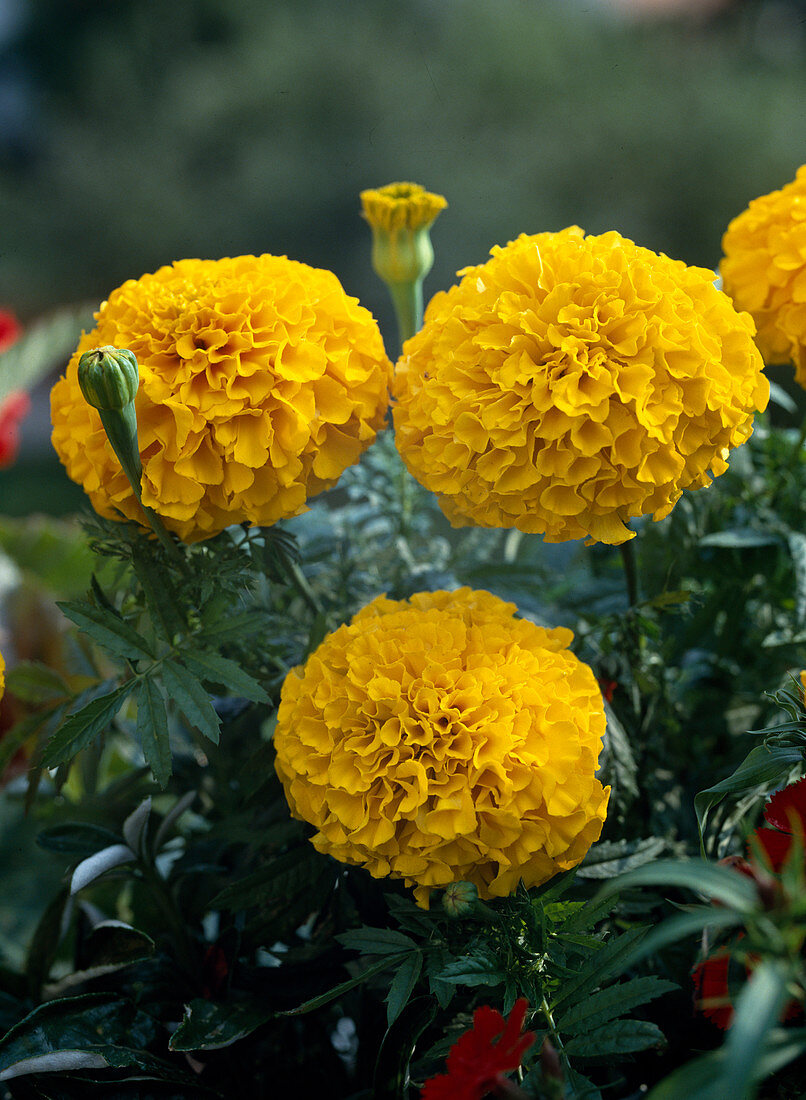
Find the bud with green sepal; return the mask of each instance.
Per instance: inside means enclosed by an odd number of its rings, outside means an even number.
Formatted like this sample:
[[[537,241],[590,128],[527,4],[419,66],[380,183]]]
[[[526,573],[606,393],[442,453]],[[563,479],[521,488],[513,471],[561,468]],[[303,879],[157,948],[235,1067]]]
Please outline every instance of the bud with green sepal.
[[[79,358],[78,379],[82,394],[87,402],[98,411],[105,432],[138,501],[150,525],[168,552],[175,560],[178,556],[176,547],[158,516],[142,502],[142,467],[139,449],[135,400],[139,386],[139,370],[136,356],[132,351],[107,345],[88,351]]]
[[[478,889],[473,883],[466,881],[460,881],[448,885],[445,889],[442,898],[442,907],[448,915],[455,918],[467,917],[474,913],[478,904]]]
[[[433,265],[434,253],[429,234],[430,227],[447,202],[443,196],[431,193],[414,183],[393,183],[379,189],[366,190],[361,193],[363,215],[372,228],[373,236],[372,260],[375,271],[386,282],[391,294],[398,322],[401,344],[416,333],[422,325],[423,305],[422,281]]]

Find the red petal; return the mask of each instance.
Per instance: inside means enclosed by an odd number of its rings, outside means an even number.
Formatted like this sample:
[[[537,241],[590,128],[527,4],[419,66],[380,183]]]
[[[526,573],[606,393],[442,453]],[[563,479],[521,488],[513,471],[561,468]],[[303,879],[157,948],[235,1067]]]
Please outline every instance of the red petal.
[[[806,832],[806,776],[799,781],[784,788],[773,795],[766,805],[764,812],[764,817],[768,824],[773,826],[785,833],[793,834]]]

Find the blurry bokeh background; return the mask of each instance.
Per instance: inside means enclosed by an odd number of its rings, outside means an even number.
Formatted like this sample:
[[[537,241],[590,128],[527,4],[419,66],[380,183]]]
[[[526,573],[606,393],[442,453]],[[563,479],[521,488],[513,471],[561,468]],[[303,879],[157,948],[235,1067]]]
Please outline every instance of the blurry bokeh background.
[[[358,216],[360,189],[408,178],[447,195],[450,205],[432,232],[438,259],[425,291],[447,287],[459,267],[483,261],[490,247],[517,235],[579,224],[592,233],[614,228],[641,244],[695,264],[716,266],[725,225],[755,196],[784,185],[806,158],[806,3],[802,0],[405,0],[170,0],[0,0],[0,303],[26,323],[66,302],[100,302],[117,284],[179,258],[274,252],[328,268],[394,333],[385,291],[369,267],[369,231]],[[78,500],[47,451],[47,413],[43,387],[33,417],[24,425],[22,462],[0,476],[0,510],[22,513],[34,507],[68,511]]]

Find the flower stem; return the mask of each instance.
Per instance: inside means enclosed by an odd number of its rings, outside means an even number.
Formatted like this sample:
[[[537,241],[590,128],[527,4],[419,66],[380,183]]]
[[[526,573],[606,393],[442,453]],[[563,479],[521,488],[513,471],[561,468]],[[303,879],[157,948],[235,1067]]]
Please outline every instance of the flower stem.
[[[423,287],[422,278],[411,282],[403,283],[388,284],[394,307],[397,323],[400,347],[422,327],[423,313]]]
[[[620,544],[618,548],[621,555],[624,572],[629,604],[631,608],[636,606],[640,599],[638,578],[637,559],[635,549],[634,538]]]

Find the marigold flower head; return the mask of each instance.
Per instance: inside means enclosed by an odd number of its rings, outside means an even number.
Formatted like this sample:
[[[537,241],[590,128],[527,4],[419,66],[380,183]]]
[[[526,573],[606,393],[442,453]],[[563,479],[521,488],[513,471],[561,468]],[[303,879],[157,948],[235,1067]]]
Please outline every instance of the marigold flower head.
[[[213,536],[228,525],[241,522],[267,525],[304,511],[307,499],[336,482],[345,468],[355,462],[385,423],[390,365],[373,316],[346,294],[333,273],[265,254],[210,261],[184,260],[122,285],[96,313],[96,329],[84,335],[65,373],[51,392],[54,445],[71,478],[83,486],[100,515],[142,521],[142,513],[103,430],[99,413],[84,402],[78,383],[77,367],[83,353],[103,345],[130,349],[139,363],[141,382],[135,402],[142,464],[142,502],[160,515],[166,527],[188,543]]]
[[[403,229],[415,230],[429,227],[443,209],[447,208],[447,200],[441,195],[429,192],[418,184],[407,182],[396,182],[377,189],[362,190],[360,197],[364,216],[373,229],[380,229],[390,232]]]
[[[624,524],[631,517],[650,514],[657,521],[669,513],[684,489],[702,487],[727,468],[727,452],[751,435],[753,410],[765,408],[769,393],[749,316],[736,313],[729,299],[713,286],[713,273],[651,252],[613,232],[587,238],[577,226],[559,232],[520,237],[505,247],[495,247],[487,263],[462,270],[461,283],[431,299],[422,330],[406,343],[396,370],[394,419],[399,450],[412,475],[438,495],[441,507],[454,526],[515,527],[556,542],[583,537],[616,545],[634,536]]]
[[[498,1095],[496,1085],[500,1075],[519,1068],[526,1052],[536,1039],[534,1033],[522,1031],[528,1007],[527,1001],[521,997],[515,1003],[508,1018],[489,1006],[481,1006],[474,1012],[472,1028],[461,1035],[449,1052],[446,1062],[448,1073],[427,1080],[421,1092],[421,1100],[482,1100],[491,1093]]]
[[[314,847],[346,863],[364,865],[374,877],[394,876],[413,886],[418,903],[427,906],[430,890],[463,880],[475,884],[482,899],[509,895],[521,880],[530,888],[579,863],[601,832],[610,791],[595,776],[605,723],[602,700],[593,672],[570,652],[571,632],[562,628],[548,630],[514,616],[515,607],[486,592],[466,589],[417,594],[397,602],[380,596],[324,641],[303,666],[291,671],[283,686],[275,735],[276,767],[293,814],[315,826]]]
[[[731,221],[722,241],[724,256],[720,268],[725,291],[732,297],[738,309],[747,310],[753,317],[757,326],[757,342],[765,359],[771,363],[793,362],[797,381],[806,387],[806,164],[798,170],[795,180],[780,189],[753,200],[745,211]]]

